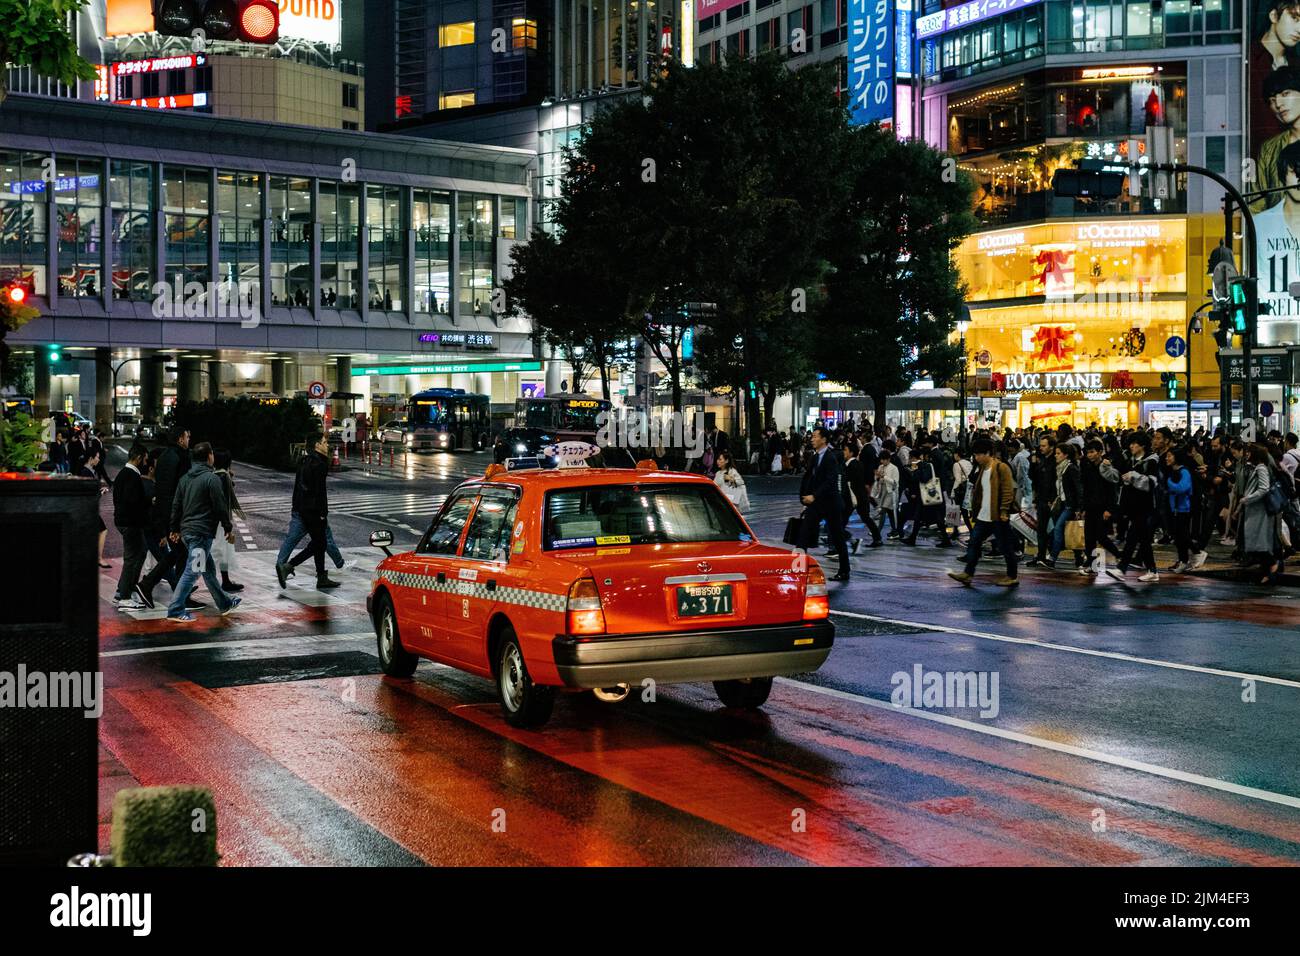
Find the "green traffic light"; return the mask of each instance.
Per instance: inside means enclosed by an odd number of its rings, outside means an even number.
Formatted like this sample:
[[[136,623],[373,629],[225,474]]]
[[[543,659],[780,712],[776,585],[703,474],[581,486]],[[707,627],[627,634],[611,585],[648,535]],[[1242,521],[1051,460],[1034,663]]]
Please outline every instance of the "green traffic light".
[[[50,362],[59,362],[61,359],[61,351],[59,346],[55,345],[51,345],[49,348],[48,357]]]

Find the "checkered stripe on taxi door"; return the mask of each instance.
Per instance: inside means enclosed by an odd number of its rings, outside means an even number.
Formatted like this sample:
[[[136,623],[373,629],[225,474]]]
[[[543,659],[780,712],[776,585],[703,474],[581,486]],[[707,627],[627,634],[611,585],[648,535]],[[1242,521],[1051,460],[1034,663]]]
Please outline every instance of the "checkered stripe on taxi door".
[[[567,595],[524,588],[499,586],[490,591],[485,582],[464,580],[451,577],[440,583],[435,576],[403,572],[385,571],[382,578],[395,586],[490,600],[500,603],[533,608],[555,612],[565,612],[567,605]]]

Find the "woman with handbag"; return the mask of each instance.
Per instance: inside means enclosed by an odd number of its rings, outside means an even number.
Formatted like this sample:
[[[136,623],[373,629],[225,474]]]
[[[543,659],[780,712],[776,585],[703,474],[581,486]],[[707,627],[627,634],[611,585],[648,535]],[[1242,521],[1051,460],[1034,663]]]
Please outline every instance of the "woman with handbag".
[[[1276,583],[1285,567],[1279,555],[1279,535],[1277,527],[1281,517],[1281,506],[1270,513],[1270,497],[1276,506],[1280,497],[1284,500],[1280,483],[1274,474],[1275,466],[1266,445],[1252,443],[1246,447],[1246,467],[1248,478],[1238,507],[1245,512],[1242,523],[1243,549],[1252,563],[1258,563],[1263,575],[1259,583],[1264,584]]]
[[[724,450],[719,452],[717,456],[717,469],[714,479],[715,483],[723,493],[735,506],[739,511],[744,512],[749,510],[750,504],[744,479],[735,467],[730,452]]]
[[[947,532],[944,498],[938,473],[930,459],[929,447],[922,445],[916,453],[916,464],[915,471],[917,500],[910,535],[903,540],[905,544],[915,546],[918,533],[921,527],[937,526],[941,539],[935,545],[939,547],[951,547],[953,543]]]
[[[1053,569],[1060,553],[1066,546],[1065,535],[1070,521],[1084,518],[1082,478],[1078,463],[1078,447],[1071,443],[1062,442],[1055,445],[1056,479],[1056,498],[1052,505],[1053,522],[1049,554],[1044,564],[1049,569]],[[1083,563],[1083,542],[1079,540],[1075,554],[1075,564],[1080,567]],[[1081,526],[1075,531],[1082,532]]]

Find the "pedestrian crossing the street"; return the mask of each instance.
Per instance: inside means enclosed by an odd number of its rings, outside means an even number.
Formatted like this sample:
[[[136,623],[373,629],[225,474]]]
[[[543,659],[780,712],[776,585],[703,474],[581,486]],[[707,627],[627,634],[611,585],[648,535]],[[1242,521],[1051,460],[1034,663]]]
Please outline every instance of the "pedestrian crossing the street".
[[[330,490],[329,499],[329,511],[331,515],[344,515],[361,519],[390,521],[402,525],[411,518],[422,519],[414,524],[426,524],[440,509],[446,498],[447,494],[405,493],[390,491],[374,492],[350,489],[341,491]],[[291,498],[287,492],[269,494],[240,496],[241,510],[267,515],[286,515]]]

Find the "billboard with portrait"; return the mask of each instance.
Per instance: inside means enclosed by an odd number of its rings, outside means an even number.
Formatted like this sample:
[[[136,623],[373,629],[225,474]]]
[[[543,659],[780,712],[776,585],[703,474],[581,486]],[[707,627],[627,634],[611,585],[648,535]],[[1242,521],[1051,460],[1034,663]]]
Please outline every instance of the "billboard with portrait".
[[[1257,237],[1256,264],[1260,302],[1270,305],[1272,314],[1261,316],[1258,338],[1261,345],[1300,340],[1300,304],[1289,292],[1290,283],[1300,281],[1300,0],[1252,0],[1247,43],[1247,66],[1248,160],[1242,175],[1243,191],[1254,215]]]

